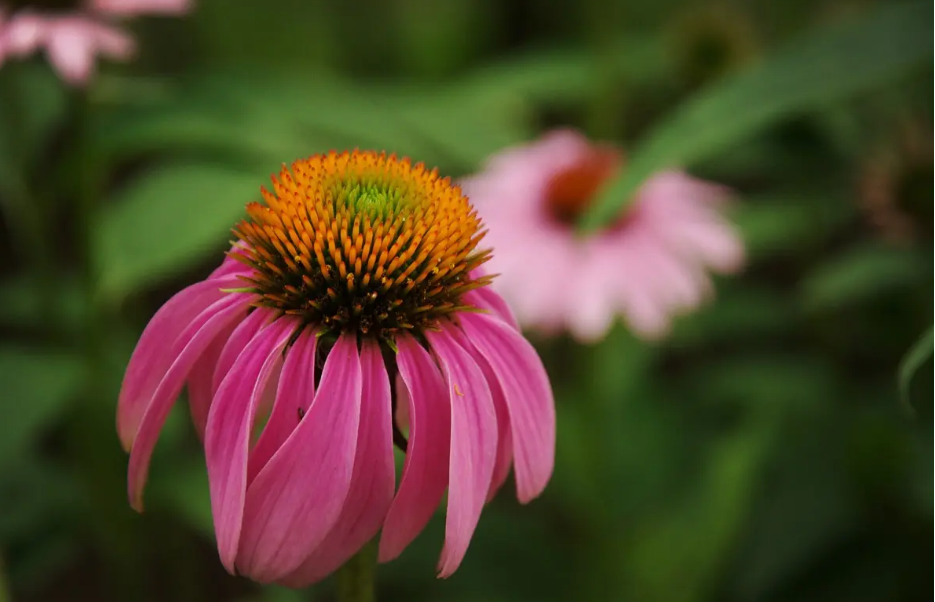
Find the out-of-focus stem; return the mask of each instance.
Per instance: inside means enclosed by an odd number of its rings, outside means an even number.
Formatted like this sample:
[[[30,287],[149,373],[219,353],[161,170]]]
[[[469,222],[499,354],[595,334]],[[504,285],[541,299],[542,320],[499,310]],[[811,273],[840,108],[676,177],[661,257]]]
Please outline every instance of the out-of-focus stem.
[[[377,559],[375,542],[370,542],[365,546],[340,569],[337,574],[337,601],[342,602],[375,602],[375,581],[374,576]]]

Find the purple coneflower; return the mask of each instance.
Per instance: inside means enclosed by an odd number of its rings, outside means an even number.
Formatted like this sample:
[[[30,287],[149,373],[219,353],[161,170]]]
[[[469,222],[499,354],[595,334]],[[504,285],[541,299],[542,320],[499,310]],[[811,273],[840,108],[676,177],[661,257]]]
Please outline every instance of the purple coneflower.
[[[85,84],[93,74],[97,55],[117,60],[125,60],[131,57],[135,50],[133,39],[112,23],[112,19],[150,14],[181,14],[188,11],[190,0],[87,0],[76,3],[73,11],[47,12],[27,7],[11,13],[0,2],[0,65],[8,57],[26,57],[41,49],[45,50],[50,62],[63,80],[73,85]]]
[[[381,530],[379,560],[393,560],[423,529],[448,489],[445,542],[438,568],[441,577],[451,575],[461,563],[483,507],[505,481],[512,463],[519,501],[527,502],[541,494],[553,470],[556,418],[549,381],[535,350],[519,333],[506,306],[479,269],[491,252],[476,250],[484,234],[474,208],[449,179],[394,156],[356,151],[315,156],[283,169],[262,202],[247,205],[248,218],[233,229],[238,239],[221,266],[209,278],[178,293],[157,312],[143,333],[127,369],[118,407],[118,433],[130,455],[129,490],[131,505],[140,510],[150,456],[165,419],[183,386],[187,386],[192,418],[204,441],[219,555],[225,567],[259,581],[298,586],[316,582],[338,568]],[[397,398],[408,404],[408,439],[392,415]],[[395,489],[393,442],[406,451],[402,479]]]
[[[592,234],[576,232],[576,220],[591,204],[599,188],[623,166],[622,153],[611,147],[594,145],[575,131],[562,130],[553,132],[530,144],[504,151],[490,159],[484,171],[461,184],[490,229],[489,239],[497,252],[489,267],[501,275],[493,285],[512,307],[520,324],[549,333],[567,330],[584,343],[599,340],[606,334],[616,316],[621,313],[632,330],[646,338],[660,337],[669,330],[673,316],[697,307],[712,290],[707,270],[725,273],[740,269],[745,253],[739,236],[718,211],[726,189],[695,179],[677,170],[658,173],[645,182],[628,208],[614,222]]]

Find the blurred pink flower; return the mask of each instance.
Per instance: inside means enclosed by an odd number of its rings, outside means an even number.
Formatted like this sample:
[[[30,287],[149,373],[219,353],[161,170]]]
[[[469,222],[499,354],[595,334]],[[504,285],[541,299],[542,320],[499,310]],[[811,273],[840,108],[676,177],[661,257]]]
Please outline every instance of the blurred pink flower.
[[[708,270],[727,274],[741,268],[745,253],[740,238],[718,210],[728,192],[722,187],[698,180],[678,171],[660,172],[644,182],[631,206],[612,224],[590,235],[575,231],[574,220],[589,206],[599,187],[623,165],[622,155],[613,148],[595,145],[574,131],[559,129],[527,145],[505,150],[490,159],[484,171],[463,181],[461,185],[489,227],[489,240],[497,252],[488,265],[490,271],[499,275],[492,285],[511,305],[520,324],[549,334],[568,329],[581,342],[599,341],[610,328],[616,315],[620,313],[633,331],[644,338],[657,338],[667,333],[674,316],[697,307],[712,291]]]
[[[37,12],[27,8],[5,16],[6,11],[0,4],[0,66],[6,58],[29,56],[44,47],[49,60],[63,80],[73,85],[85,84],[94,73],[97,55],[116,60],[128,60],[135,51],[134,41],[128,35],[107,20],[112,17],[127,17],[145,14],[180,14],[188,10],[190,3],[186,0],[87,0],[83,8],[76,11],[58,14]]]
[[[505,305],[478,269],[489,253],[475,250],[481,225],[461,191],[434,173],[384,155],[354,152],[313,158],[282,171],[265,203],[248,205],[249,217],[234,230],[241,239],[210,278],[180,291],[157,312],[143,333],[128,365],[118,404],[117,429],[124,448],[130,451],[128,483],[130,502],[139,511],[153,447],[175,399],[186,384],[193,422],[204,442],[217,542],[223,566],[258,581],[298,587],[317,582],[339,567],[380,531],[379,560],[395,559],[422,530],[448,490],[445,542],[438,568],[440,577],[450,576],[462,561],[483,507],[505,482],[512,464],[520,503],[539,496],[552,474],[555,440],[555,413],[549,380],[534,348],[520,335]],[[401,481],[395,494],[394,439],[407,451]],[[406,424],[393,423],[392,404],[407,404]],[[370,180],[364,191],[357,178],[363,169]],[[268,415],[260,435],[253,433]],[[400,432],[408,426],[408,442]]]

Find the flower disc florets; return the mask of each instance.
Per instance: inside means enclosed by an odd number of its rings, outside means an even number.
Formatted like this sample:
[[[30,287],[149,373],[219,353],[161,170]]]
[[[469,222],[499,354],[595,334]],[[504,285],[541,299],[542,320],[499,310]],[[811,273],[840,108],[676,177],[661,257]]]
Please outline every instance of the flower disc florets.
[[[330,333],[354,332],[371,337],[389,338],[400,329],[421,333],[451,312],[471,309],[461,301],[464,293],[489,283],[486,277],[472,278],[471,271],[489,259],[489,251],[474,251],[484,234],[477,214],[459,188],[433,170],[386,153],[355,151],[313,156],[284,167],[278,177],[272,177],[273,191],[261,189],[265,202],[247,205],[248,218],[237,224],[233,232],[245,244],[232,255],[253,268],[254,274],[248,280],[250,289],[261,296],[258,304],[300,317]]]

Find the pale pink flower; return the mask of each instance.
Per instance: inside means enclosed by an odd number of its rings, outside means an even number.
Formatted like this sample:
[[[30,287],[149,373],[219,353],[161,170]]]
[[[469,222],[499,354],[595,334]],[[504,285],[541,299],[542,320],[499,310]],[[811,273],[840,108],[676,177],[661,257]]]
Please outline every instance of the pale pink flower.
[[[554,462],[555,414],[550,383],[535,350],[520,334],[503,300],[486,285],[489,279],[478,271],[490,252],[475,250],[483,234],[479,220],[460,190],[423,167],[372,152],[354,152],[312,157],[283,169],[262,203],[248,205],[249,217],[234,230],[240,240],[212,276],[177,293],[151,318],[131,358],[120,395],[117,425],[122,444],[131,452],[128,481],[131,504],[140,510],[151,453],[166,417],[183,387],[187,386],[192,419],[204,442],[218,550],[225,567],[259,581],[299,587],[319,580],[334,571],[380,531],[379,559],[386,562],[398,556],[425,526],[447,491],[447,522],[438,575],[447,577],[460,565],[483,508],[514,469],[518,499],[525,504],[540,494],[550,477]],[[393,440],[407,451],[401,481],[395,493]],[[393,421],[393,404],[407,403],[407,426]]]
[[[6,58],[29,56],[42,48],[63,80],[73,85],[85,84],[94,74],[96,58],[100,56],[115,60],[127,60],[135,53],[135,44],[128,35],[108,20],[114,17],[129,17],[144,14],[179,14],[189,9],[189,2],[184,0],[88,0],[82,8],[74,12],[58,13],[44,13],[25,9],[0,18],[0,66]],[[6,12],[0,4],[0,15]]]
[[[520,324],[549,334],[567,330],[581,342],[597,341],[607,333],[617,315],[622,315],[629,327],[640,336],[654,339],[667,333],[674,317],[698,306],[710,294],[712,288],[708,270],[726,274],[740,269],[745,254],[740,238],[718,210],[727,195],[725,188],[697,180],[680,171],[665,171],[652,176],[641,186],[632,204],[615,221],[597,232],[582,234],[573,223],[590,204],[601,185],[624,165],[620,153],[613,148],[595,145],[574,131],[559,129],[527,145],[506,150],[491,158],[483,171],[461,183],[489,227],[488,239],[497,251],[487,269],[499,275],[492,286],[509,302]]]

